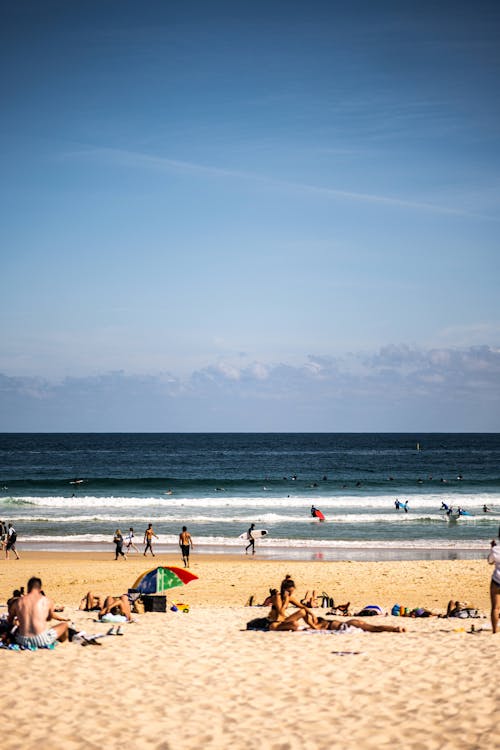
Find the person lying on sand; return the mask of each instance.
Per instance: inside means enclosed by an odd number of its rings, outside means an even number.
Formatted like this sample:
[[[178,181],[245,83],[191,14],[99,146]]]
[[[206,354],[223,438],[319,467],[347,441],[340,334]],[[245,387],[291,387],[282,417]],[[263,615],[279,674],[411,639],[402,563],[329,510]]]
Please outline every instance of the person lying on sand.
[[[97,618],[101,619],[108,614],[125,616],[128,621],[132,621],[130,602],[127,595],[124,594],[119,597],[107,596],[99,613]]]
[[[128,621],[132,621],[131,612],[130,600],[126,594],[116,597],[110,595],[104,598],[89,591],[80,603],[79,609],[86,611],[94,611],[98,610],[98,618],[101,619],[108,614],[125,616]]]
[[[67,640],[68,634],[68,621],[54,615],[54,602],[43,594],[41,578],[33,577],[28,581],[26,594],[15,599],[10,608],[8,618],[9,625],[13,626],[16,621],[18,626],[14,634],[15,643],[25,647],[46,647],[52,645],[56,640],[63,641]],[[54,619],[61,621],[56,625],[47,629],[47,622]]]
[[[309,628],[317,630],[324,630],[341,631],[351,627],[357,628],[367,632],[406,632],[406,628],[403,626],[384,625],[380,624],[376,625],[370,622],[354,618],[346,621],[330,620],[320,617],[314,618],[315,622],[309,617],[305,618]]]
[[[354,618],[343,622],[336,620],[328,620],[321,617],[317,617],[312,613],[304,608],[296,610],[297,611],[281,620],[272,620],[268,618],[258,618],[247,624],[247,629],[253,629],[275,631],[322,630],[343,631],[350,627],[357,628],[366,632],[372,632],[376,633],[385,632],[406,632],[405,626],[397,626],[377,624],[377,625]]]
[[[466,607],[466,604],[461,602],[457,601],[450,600],[447,607],[446,617],[453,617],[457,616],[460,611]]]
[[[304,596],[301,600],[301,603],[311,608],[317,608],[319,605],[317,596],[315,590],[313,590],[310,595],[308,590]]]
[[[96,595],[89,591],[81,600],[79,607],[79,610],[88,611],[100,610],[103,606],[104,602],[104,598],[100,595]]]

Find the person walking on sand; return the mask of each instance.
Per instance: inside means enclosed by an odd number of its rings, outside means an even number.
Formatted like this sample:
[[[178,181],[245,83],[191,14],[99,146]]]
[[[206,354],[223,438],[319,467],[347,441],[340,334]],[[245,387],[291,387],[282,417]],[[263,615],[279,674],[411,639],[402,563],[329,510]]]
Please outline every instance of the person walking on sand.
[[[123,546],[124,540],[120,529],[116,529],[113,541],[115,545],[115,560],[118,560],[120,556],[127,560],[125,553],[123,551]]]
[[[252,549],[252,554],[255,554],[255,539],[252,533],[254,528],[255,528],[255,524],[253,522],[247,532],[247,537],[249,541],[249,543],[245,549],[246,554],[248,554],[248,549]]]
[[[181,549],[183,564],[184,562],[184,567],[189,567],[189,560],[190,548],[193,548],[193,543],[192,538],[188,531],[186,526],[182,526],[182,531],[179,536],[179,545]]]
[[[17,533],[11,522],[8,525],[6,545],[5,556],[7,560],[9,557],[9,552],[13,551],[16,556],[16,559],[19,560],[20,558],[16,549]]]
[[[134,531],[133,527],[130,527],[127,535],[125,539],[126,545],[126,553],[128,554],[131,548],[135,549],[137,553],[139,553],[139,549],[138,548],[133,541],[135,537]]]
[[[497,633],[498,629],[500,614],[500,547],[495,540],[491,540],[491,549],[487,559],[489,564],[494,564],[495,568],[493,572],[490,584],[491,612],[491,622],[493,634]],[[499,540],[500,538],[500,527],[499,529]]]
[[[144,556],[146,556],[149,549],[152,556],[155,556],[153,551],[152,544],[152,537],[159,538],[154,532],[152,527],[152,523],[149,523],[147,528],[144,534],[144,538],[143,542],[145,545]]]
[[[37,577],[31,577],[27,585],[27,594],[16,599],[10,608],[8,618],[9,625],[13,625],[16,620],[19,624],[14,636],[16,643],[25,648],[42,647],[51,646],[56,640],[65,641],[68,637],[68,621],[56,616],[54,608],[54,602],[42,593],[42,580]],[[59,620],[58,624],[47,629],[47,622],[54,619]]]

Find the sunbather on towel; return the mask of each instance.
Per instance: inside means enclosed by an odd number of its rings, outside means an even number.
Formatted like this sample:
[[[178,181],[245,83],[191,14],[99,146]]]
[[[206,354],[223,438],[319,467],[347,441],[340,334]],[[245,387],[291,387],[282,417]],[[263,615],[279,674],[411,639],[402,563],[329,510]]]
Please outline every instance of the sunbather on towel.
[[[309,616],[306,621],[311,629],[320,630],[324,630],[341,631],[349,627],[357,628],[367,632],[406,632],[406,628],[402,626],[395,626],[378,624],[376,625],[366,621],[354,618],[346,621],[330,620],[320,617],[316,617],[312,620]]]
[[[124,594],[119,597],[107,596],[101,609],[98,616],[100,620],[107,614],[126,616],[127,621],[132,621],[130,602],[127,595]]]

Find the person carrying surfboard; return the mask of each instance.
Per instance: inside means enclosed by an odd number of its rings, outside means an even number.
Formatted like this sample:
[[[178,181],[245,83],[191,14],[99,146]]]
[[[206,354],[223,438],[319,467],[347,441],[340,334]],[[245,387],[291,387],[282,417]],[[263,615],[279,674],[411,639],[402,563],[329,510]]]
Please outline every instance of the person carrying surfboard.
[[[311,517],[316,518],[321,522],[325,521],[325,517],[321,510],[317,509],[314,505],[312,505],[311,510]]]
[[[247,532],[247,537],[249,541],[249,543],[245,549],[246,554],[248,554],[248,549],[251,548],[252,550],[252,554],[255,554],[255,539],[252,533],[254,528],[255,528],[255,524],[253,522]]]

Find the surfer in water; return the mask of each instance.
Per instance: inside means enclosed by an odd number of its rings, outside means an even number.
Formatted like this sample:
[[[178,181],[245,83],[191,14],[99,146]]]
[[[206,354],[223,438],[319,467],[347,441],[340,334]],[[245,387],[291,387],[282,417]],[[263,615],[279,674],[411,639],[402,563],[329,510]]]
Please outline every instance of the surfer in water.
[[[252,554],[255,554],[255,539],[252,533],[254,528],[255,528],[255,524],[253,522],[248,530],[247,535],[249,542],[249,543],[245,549],[246,554],[248,554],[248,549],[252,549]]]
[[[311,515],[313,518],[317,518],[322,523],[325,519],[324,515],[321,510],[317,509],[314,505],[311,508]]]

